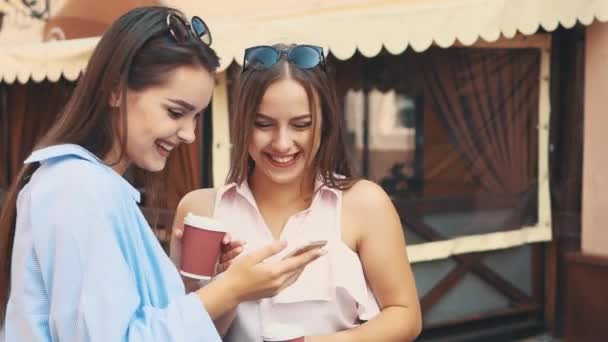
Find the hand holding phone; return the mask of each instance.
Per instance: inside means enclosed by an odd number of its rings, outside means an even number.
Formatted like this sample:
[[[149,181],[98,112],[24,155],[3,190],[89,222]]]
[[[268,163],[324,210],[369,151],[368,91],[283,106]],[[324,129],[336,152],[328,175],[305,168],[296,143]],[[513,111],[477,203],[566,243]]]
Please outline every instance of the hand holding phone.
[[[305,244],[299,247],[298,247],[291,252],[286,255],[283,259],[299,255],[306,252],[314,249],[323,247],[327,244],[327,240],[319,240],[315,241],[312,241]]]

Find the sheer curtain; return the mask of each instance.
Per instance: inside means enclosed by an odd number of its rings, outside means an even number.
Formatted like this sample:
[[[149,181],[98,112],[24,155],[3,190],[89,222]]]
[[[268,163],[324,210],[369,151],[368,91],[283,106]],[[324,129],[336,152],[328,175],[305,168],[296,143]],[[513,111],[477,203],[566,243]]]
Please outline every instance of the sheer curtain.
[[[535,188],[536,180],[537,139],[538,83],[540,60],[538,50],[495,50],[451,49],[441,51],[436,49],[423,64],[425,92],[429,104],[446,129],[452,145],[463,160],[475,182],[482,187],[484,192],[518,194]]]

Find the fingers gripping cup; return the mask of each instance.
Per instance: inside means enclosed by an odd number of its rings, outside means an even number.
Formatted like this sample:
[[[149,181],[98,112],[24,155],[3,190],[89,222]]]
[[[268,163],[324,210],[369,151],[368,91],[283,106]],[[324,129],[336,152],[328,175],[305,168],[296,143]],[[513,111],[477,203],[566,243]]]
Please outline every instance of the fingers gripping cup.
[[[276,323],[264,328],[263,335],[262,337],[264,342],[305,342],[305,337],[302,331],[298,326],[286,324]]]
[[[197,216],[189,212],[184,221],[184,227],[182,241],[182,253],[180,269],[180,273],[186,277],[202,280],[208,280],[214,275],[216,266],[221,250],[221,242],[227,232],[224,227],[219,221],[209,217]]]

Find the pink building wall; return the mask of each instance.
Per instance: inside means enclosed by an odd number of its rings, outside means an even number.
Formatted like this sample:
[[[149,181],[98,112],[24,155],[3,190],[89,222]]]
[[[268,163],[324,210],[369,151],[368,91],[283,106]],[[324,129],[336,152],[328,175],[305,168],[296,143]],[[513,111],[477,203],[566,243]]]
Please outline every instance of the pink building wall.
[[[585,96],[584,102],[585,110],[583,173],[582,233],[582,247],[583,253],[595,254],[608,256],[608,23],[600,23],[596,22],[587,28],[586,35]]]

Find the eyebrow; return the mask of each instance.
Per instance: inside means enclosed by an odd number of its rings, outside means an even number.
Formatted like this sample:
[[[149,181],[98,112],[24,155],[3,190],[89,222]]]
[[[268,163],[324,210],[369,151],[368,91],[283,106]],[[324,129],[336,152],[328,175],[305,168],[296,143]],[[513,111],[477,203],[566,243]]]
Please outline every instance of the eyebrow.
[[[193,111],[195,108],[195,106],[185,101],[177,99],[168,99],[168,101],[169,101],[184,108],[189,111]]]
[[[297,121],[305,119],[312,118],[312,115],[310,114],[304,114],[293,118],[289,121]],[[274,121],[275,119],[267,115],[260,113],[256,113],[256,116],[267,120],[272,120]]]

